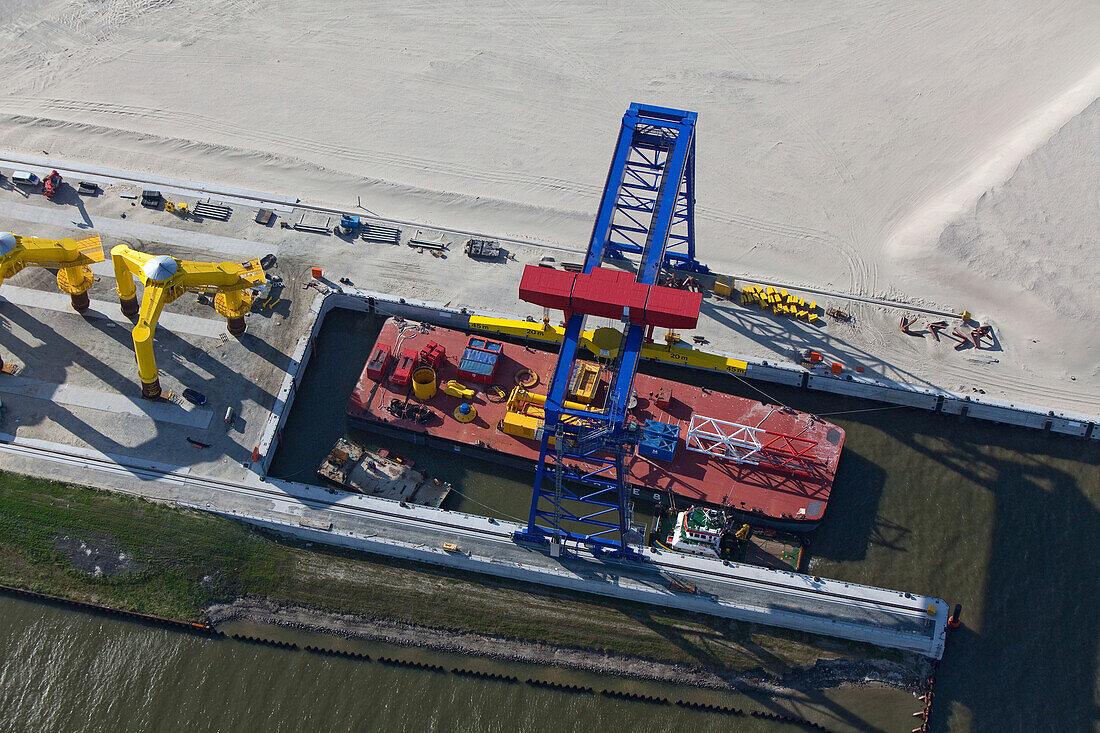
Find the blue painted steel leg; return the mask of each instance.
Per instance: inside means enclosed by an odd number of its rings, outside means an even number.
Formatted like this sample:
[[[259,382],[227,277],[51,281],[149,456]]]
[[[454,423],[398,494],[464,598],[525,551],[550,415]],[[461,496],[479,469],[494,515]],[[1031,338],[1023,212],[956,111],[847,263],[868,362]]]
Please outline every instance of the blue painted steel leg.
[[[569,318],[547,395],[539,461],[536,471],[528,524],[516,539],[541,542],[556,540],[577,542],[596,551],[607,550],[626,556],[633,552],[627,544],[629,513],[624,451],[633,451],[638,439],[637,425],[627,422],[627,409],[646,328],[645,324],[625,324],[624,337],[613,363],[606,410],[579,410],[565,407],[569,379],[573,372],[585,316],[576,312]],[[694,195],[695,113],[634,103],[624,116],[582,272],[589,273],[608,259],[639,255],[637,283],[656,285],[663,266],[704,273],[707,269],[695,259],[694,224]]]

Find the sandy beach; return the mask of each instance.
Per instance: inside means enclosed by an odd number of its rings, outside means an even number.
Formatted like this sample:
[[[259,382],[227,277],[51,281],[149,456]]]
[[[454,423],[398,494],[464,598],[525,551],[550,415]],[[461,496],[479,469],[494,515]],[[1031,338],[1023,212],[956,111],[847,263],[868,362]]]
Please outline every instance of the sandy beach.
[[[884,375],[953,390],[972,387],[1018,402],[1100,416],[1100,265],[1095,255],[1100,225],[1100,4],[1086,0],[1062,2],[885,4],[866,2],[795,4],[740,2],[541,3],[517,0],[476,4],[333,0],[322,4],[271,0],[41,0],[13,0],[0,5],[0,149],[280,193],[336,206],[362,205],[378,214],[585,249],[622,113],[632,100],[698,111],[697,224],[701,259],[714,270],[960,311],[965,308],[997,332],[999,352],[961,352],[898,332],[898,312],[857,305],[855,326],[825,335],[885,366]],[[734,349],[751,356],[773,356],[776,350],[745,332]]]

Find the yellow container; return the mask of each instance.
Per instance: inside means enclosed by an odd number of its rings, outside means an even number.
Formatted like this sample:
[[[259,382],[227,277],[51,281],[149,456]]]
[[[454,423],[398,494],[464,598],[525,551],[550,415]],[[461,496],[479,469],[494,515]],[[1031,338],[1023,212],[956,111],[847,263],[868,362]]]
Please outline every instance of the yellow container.
[[[530,416],[515,412],[508,412],[501,424],[501,429],[504,433],[518,437],[529,439],[537,439],[539,430],[543,427],[543,421]]]
[[[412,379],[413,389],[415,397],[420,400],[426,401],[433,397],[436,393],[436,374],[433,368],[427,367],[420,367],[413,372]]]
[[[578,402],[586,405],[591,403],[600,382],[600,366],[588,362],[578,362],[569,384],[569,395]]]

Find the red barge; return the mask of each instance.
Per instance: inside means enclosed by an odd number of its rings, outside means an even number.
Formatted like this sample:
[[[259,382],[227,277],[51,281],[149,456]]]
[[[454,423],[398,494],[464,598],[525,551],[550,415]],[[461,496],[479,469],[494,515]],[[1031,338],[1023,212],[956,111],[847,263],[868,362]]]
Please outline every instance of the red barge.
[[[626,460],[634,499],[666,505],[705,505],[723,508],[751,522],[796,532],[813,530],[824,516],[845,436],[843,429],[812,415],[687,384],[638,373],[634,383],[635,400],[628,413],[641,425],[663,424],[665,445],[643,444]],[[456,330],[391,319],[384,324],[345,410],[352,426],[414,442],[530,468],[539,458],[542,394],[556,364],[556,354]],[[597,363],[580,361],[571,381],[569,397],[593,406],[599,403],[607,387],[607,373]]]

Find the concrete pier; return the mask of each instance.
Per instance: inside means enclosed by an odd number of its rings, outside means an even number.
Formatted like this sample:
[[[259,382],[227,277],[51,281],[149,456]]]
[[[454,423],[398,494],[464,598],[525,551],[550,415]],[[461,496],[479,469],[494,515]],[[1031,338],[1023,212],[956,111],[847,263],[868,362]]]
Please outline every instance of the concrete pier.
[[[519,525],[507,522],[282,481],[264,481],[257,476],[243,482],[206,477],[188,468],[126,459],[119,456],[0,434],[0,451],[10,469],[65,481],[74,481],[211,512],[312,541],[623,600],[836,637],[914,652],[937,659],[942,656],[950,608],[942,599],[667,552],[646,551],[645,562],[619,561],[570,548],[559,558],[550,558],[542,549],[515,543],[510,537]],[[672,581],[695,586],[695,594],[671,590]],[[444,542],[458,545],[458,551],[445,551]]]

